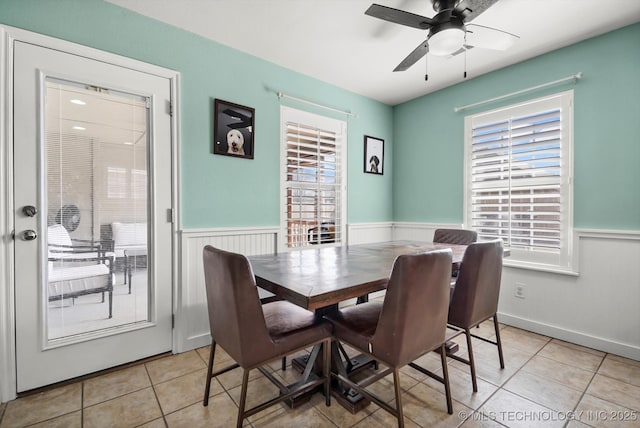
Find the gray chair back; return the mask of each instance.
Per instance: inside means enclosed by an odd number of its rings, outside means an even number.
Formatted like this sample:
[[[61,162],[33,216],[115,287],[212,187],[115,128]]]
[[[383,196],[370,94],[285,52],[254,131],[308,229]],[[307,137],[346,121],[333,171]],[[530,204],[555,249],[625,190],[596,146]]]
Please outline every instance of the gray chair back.
[[[452,257],[451,250],[440,250],[427,253],[400,256],[396,259],[387,288],[377,327],[371,341],[371,353],[390,366],[397,367],[405,365],[442,344],[445,338],[448,308]]]
[[[468,245],[477,241],[477,232],[473,230],[457,229],[436,229],[434,233],[433,242],[436,243],[444,243],[464,245]]]
[[[502,269],[503,251],[502,240],[496,240],[471,244],[467,248],[463,257],[455,287],[451,300],[449,311],[449,323],[462,328],[468,328],[495,315],[497,311]]]
[[[205,246],[203,253],[204,268],[210,327],[212,339],[218,344],[242,367],[250,367],[257,363],[265,360],[273,351],[274,345],[267,329],[253,273],[248,259],[243,255],[229,252],[215,248],[211,246]]]

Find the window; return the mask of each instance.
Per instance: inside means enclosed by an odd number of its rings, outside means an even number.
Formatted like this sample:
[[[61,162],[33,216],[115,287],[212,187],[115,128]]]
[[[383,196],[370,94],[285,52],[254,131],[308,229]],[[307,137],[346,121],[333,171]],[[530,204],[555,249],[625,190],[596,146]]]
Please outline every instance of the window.
[[[132,169],[131,172],[131,185],[132,197],[135,199],[146,199],[147,178],[147,174],[146,170]]]
[[[281,108],[282,159],[282,176],[281,205],[283,209],[281,219],[283,242],[285,248],[295,248],[326,244],[334,245],[342,243],[344,238],[346,205],[344,192],[346,180],[344,156],[346,144],[346,122],[285,107]]]
[[[571,269],[572,188],[571,181],[572,154],[573,92],[569,91],[559,94],[466,117],[465,122],[466,197],[465,224],[478,232],[480,240],[500,238],[511,251],[511,257],[505,260],[505,264],[532,265],[553,265],[554,269]]]
[[[108,166],[107,169],[107,198],[117,198],[122,199],[128,197],[127,186],[127,170],[124,168],[116,167],[112,167]]]

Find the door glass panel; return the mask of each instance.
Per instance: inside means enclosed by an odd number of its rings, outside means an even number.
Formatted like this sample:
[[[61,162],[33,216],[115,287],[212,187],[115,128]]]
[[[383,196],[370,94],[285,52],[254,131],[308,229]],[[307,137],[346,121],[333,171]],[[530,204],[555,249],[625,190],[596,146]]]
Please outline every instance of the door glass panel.
[[[43,297],[45,310],[46,338],[50,341],[72,338],[94,332],[149,321],[149,285],[147,264],[148,246],[148,119],[147,98],[135,95],[47,77],[45,86],[44,145],[46,168],[45,184],[47,235],[47,261]]]

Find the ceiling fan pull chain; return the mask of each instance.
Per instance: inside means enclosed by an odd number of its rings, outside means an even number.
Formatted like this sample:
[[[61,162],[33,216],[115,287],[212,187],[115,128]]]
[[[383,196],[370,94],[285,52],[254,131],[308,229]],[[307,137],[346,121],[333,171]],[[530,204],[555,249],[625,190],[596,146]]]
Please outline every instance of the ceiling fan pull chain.
[[[464,71],[463,78],[466,79],[467,77],[467,51],[465,48],[464,57]]]
[[[425,81],[428,81],[428,55],[425,55]]]
[[[467,36],[466,32],[465,31],[463,50],[464,48],[464,71],[463,78],[466,79],[467,77],[467,51],[468,51],[466,42]]]

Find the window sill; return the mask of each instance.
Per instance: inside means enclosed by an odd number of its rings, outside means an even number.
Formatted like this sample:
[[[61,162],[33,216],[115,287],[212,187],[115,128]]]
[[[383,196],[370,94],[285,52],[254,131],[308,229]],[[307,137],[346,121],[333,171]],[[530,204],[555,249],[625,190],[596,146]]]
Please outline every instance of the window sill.
[[[503,266],[513,268],[524,269],[544,272],[565,275],[579,277],[579,272],[570,267],[564,266],[555,265],[529,262],[518,260],[509,260],[508,258],[503,260]]]

